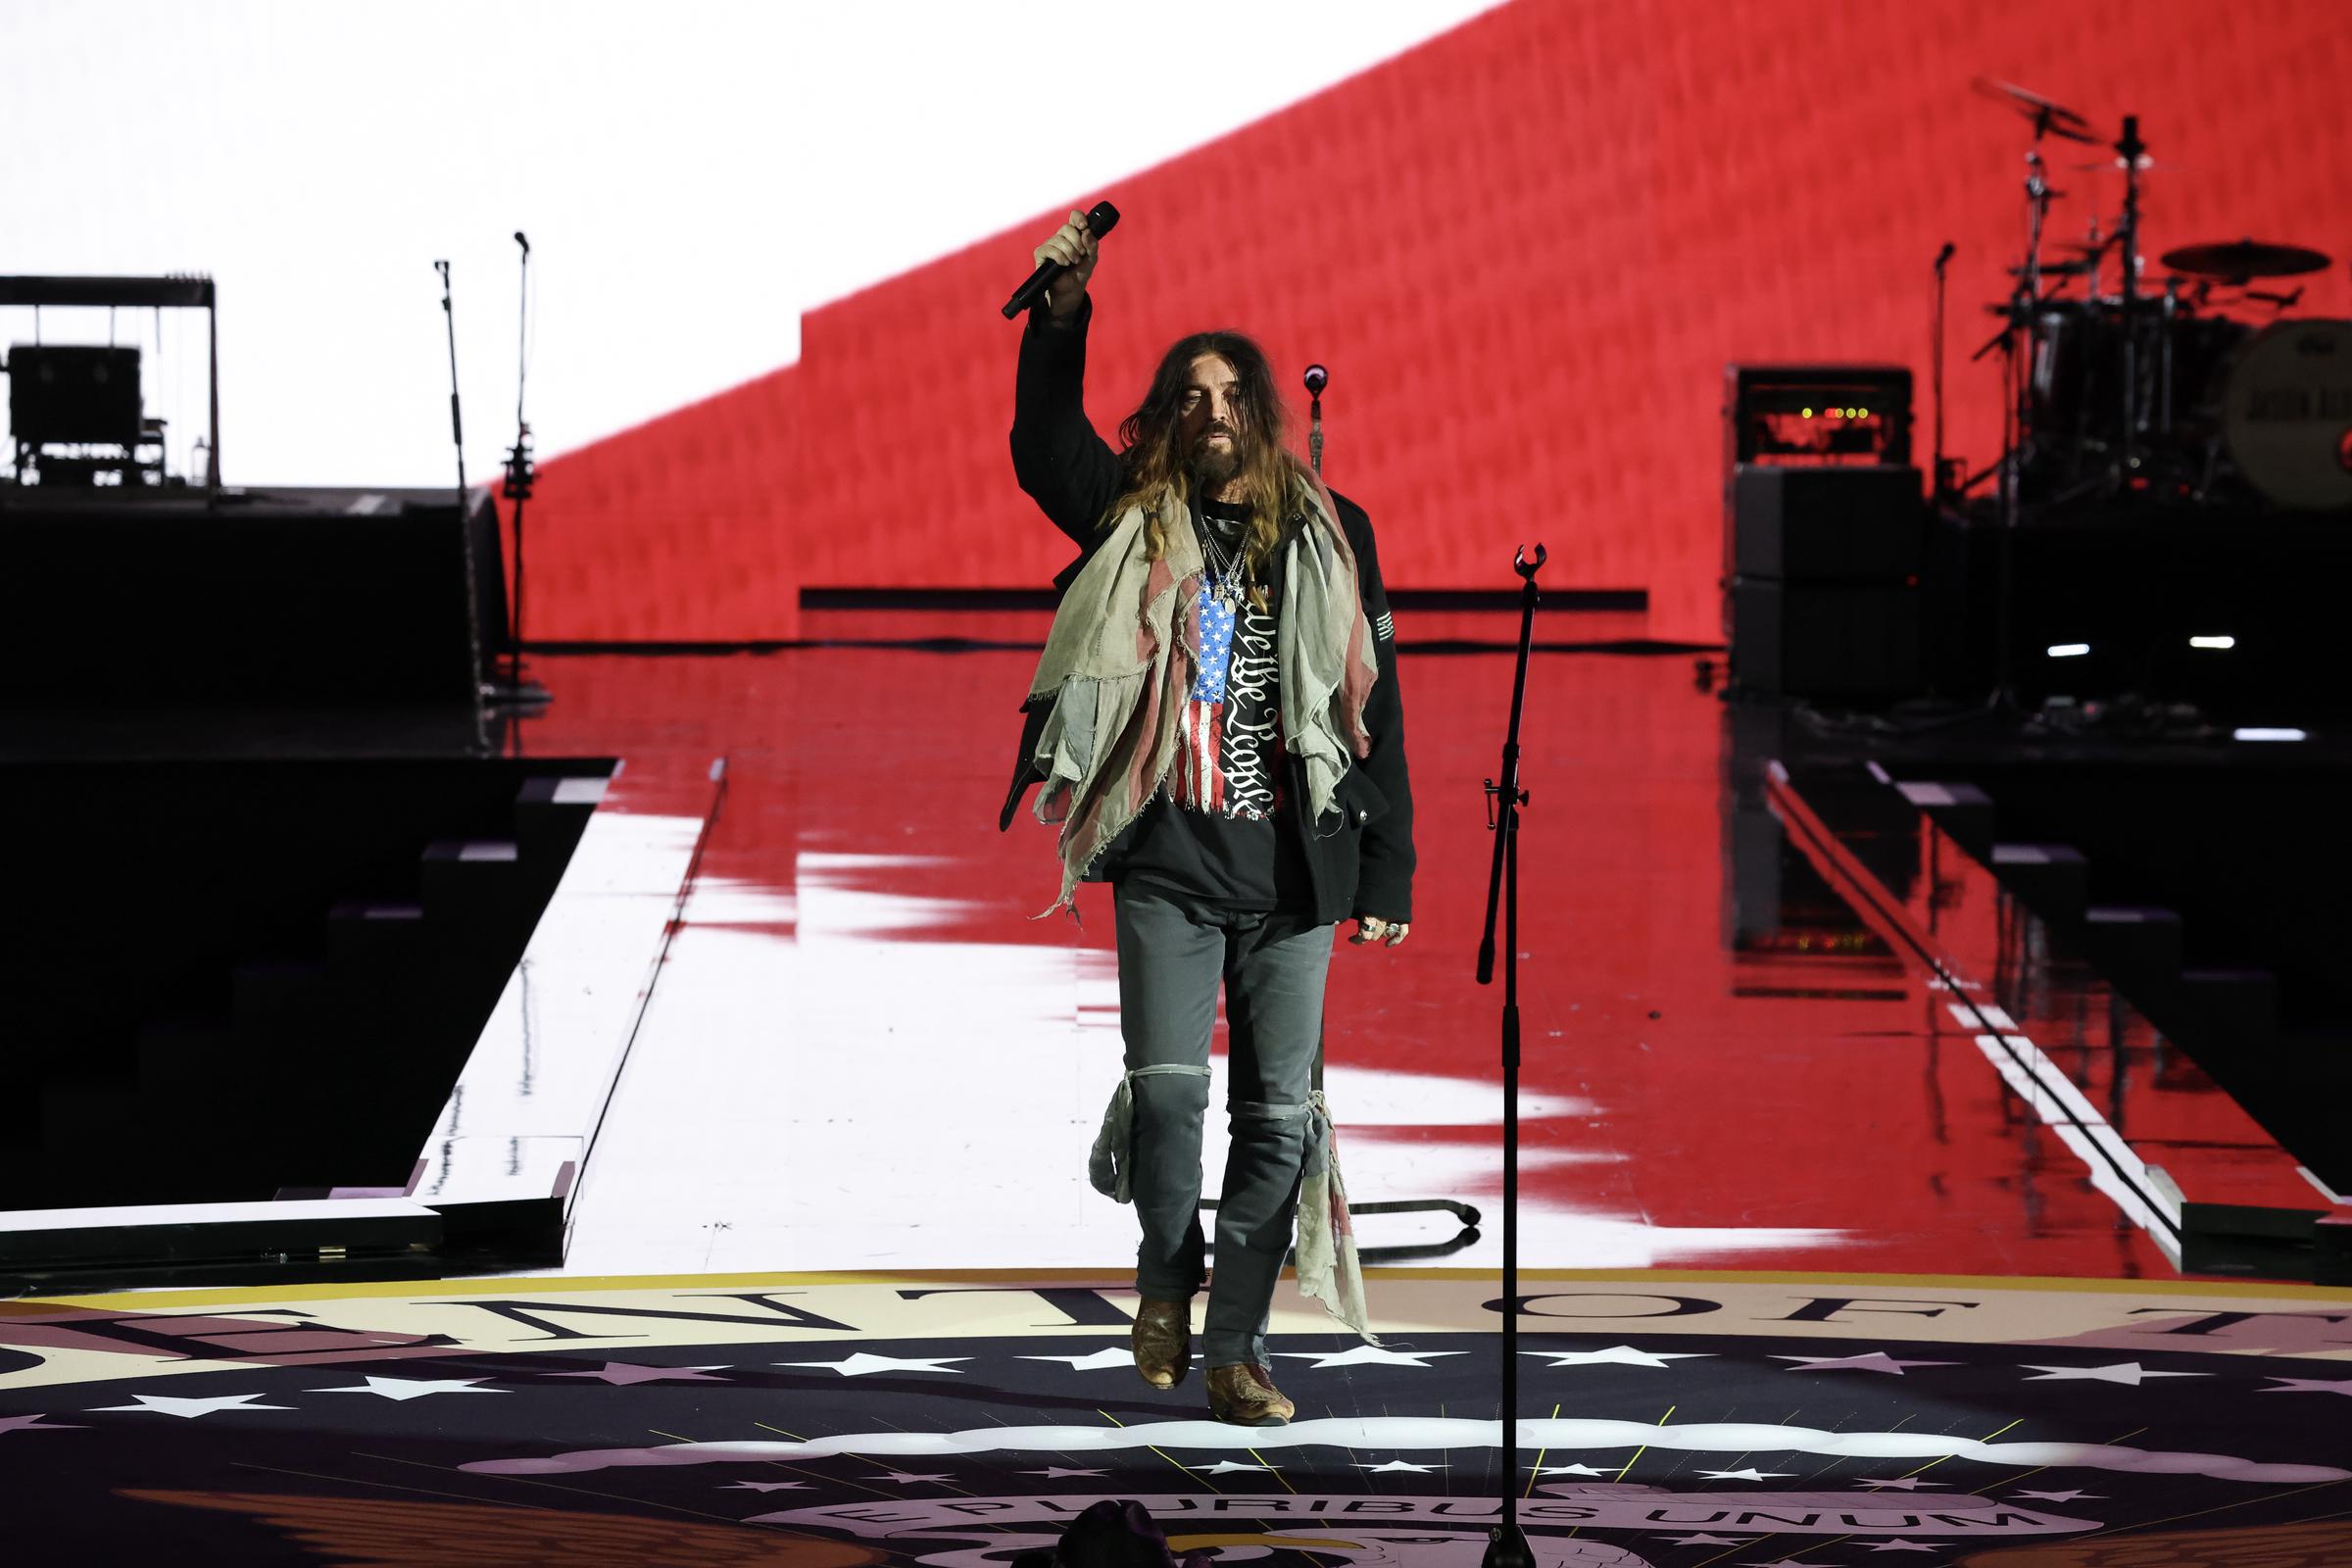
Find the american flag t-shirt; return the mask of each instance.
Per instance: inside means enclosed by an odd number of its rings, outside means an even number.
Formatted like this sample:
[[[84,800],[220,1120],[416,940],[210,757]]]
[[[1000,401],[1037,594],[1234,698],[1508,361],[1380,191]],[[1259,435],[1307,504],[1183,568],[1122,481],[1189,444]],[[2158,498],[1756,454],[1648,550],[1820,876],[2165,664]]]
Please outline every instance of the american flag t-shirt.
[[[1246,600],[1235,610],[1213,597],[1214,580],[1204,582],[1200,611],[1200,672],[1182,714],[1179,752],[1169,781],[1169,796],[1179,807],[1231,818],[1269,819],[1278,808],[1279,710],[1276,700],[1276,617]]]

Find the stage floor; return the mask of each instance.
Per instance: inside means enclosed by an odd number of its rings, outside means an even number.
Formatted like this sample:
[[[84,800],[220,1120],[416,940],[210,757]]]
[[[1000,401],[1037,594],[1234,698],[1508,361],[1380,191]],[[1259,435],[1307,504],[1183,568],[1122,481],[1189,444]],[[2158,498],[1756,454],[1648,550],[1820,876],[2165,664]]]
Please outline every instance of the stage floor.
[[[1538,1564],[1676,1568],[1854,1564],[2343,1563],[2352,1450],[2331,1396],[2352,1394],[2352,1292],[2180,1279],[2149,1234],[2008,1086],[1942,991],[1857,916],[1760,805],[1772,729],[1701,689],[1689,657],[1547,653],[1530,676],[1525,765],[1520,1452],[1505,1460],[1498,1396],[1499,990],[1472,982],[1491,844],[1481,782],[1495,770],[1512,662],[1505,652],[1404,656],[1420,860],[1412,938],[1396,951],[1337,947],[1327,1017],[1327,1085],[1353,1200],[1455,1199],[1483,1211],[1475,1238],[1445,1214],[1361,1215],[1374,1347],[1282,1285],[1271,1329],[1274,1367],[1299,1417],[1279,1431],[1206,1421],[1198,1377],[1156,1394],[1131,1370],[1133,1216],[1087,1186],[1084,1160],[1121,1058],[1105,890],[1084,890],[1081,923],[1040,917],[1057,887],[1051,831],[1025,818],[996,831],[1031,652],[858,646],[737,656],[539,658],[555,706],[513,738],[527,753],[621,758],[605,810],[675,813],[722,760],[726,783],[578,1187],[564,1276],[164,1292],[0,1302],[0,1500],[29,1560],[280,1563],[753,1563],[999,1568],[1102,1497],[1140,1499],[1182,1550],[1280,1568],[1465,1568],[1482,1557],[1506,1475]],[[2078,966],[2003,963],[2000,1003],[2133,1145],[2250,1201],[2311,1200],[2259,1129]],[[1873,853],[1960,926],[1984,898],[1903,854]],[[1217,1183],[1223,1117],[1210,1115],[1207,1188]]]
[[[1033,652],[852,646],[732,657],[567,657],[535,661],[557,702],[516,743],[535,753],[607,754],[678,772],[723,758],[727,783],[689,900],[578,1190],[568,1272],[599,1275],[712,1270],[1131,1266],[1133,1215],[1088,1187],[1084,1158],[1121,1065],[1108,890],[1083,888],[1079,923],[1044,911],[1057,887],[1053,833],[1024,814],[996,831]],[[1530,677],[1524,757],[1522,1264],[1535,1268],[1705,1267],[2171,1278],[2173,1266],[2003,1085],[1930,977],[1905,966],[1790,850],[1757,854],[1753,795],[1768,756],[1682,656],[1539,655]],[[1512,668],[1508,652],[1413,656],[1402,663],[1419,859],[1412,937],[1395,952],[1336,944],[1327,1008],[1326,1082],[1353,1200],[1457,1199],[1486,1216],[1473,1242],[1446,1214],[1365,1215],[1358,1238],[1375,1259],[1498,1267],[1500,989],[1473,982],[1491,849],[1482,782],[1496,771]],[[2208,1080],[2140,1030],[2103,1047],[2098,1070],[2124,1128],[2190,1150],[2205,1170],[2242,1164],[2230,1200],[2317,1202],[2263,1136]],[[2055,973],[2032,990],[2042,1007],[2082,1044],[2109,1010],[2095,975]],[[1223,1152],[1222,1038],[1214,1060],[1206,1191],[1214,1197]]]

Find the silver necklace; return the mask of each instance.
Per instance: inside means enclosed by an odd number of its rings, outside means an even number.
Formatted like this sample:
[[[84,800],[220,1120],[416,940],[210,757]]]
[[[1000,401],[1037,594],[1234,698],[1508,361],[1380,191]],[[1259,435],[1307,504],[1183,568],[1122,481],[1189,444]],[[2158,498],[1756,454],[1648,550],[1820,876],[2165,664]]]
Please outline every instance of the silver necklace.
[[[1240,567],[1245,548],[1237,539],[1229,554],[1222,550],[1213,525],[1203,516],[1201,536],[1211,574],[1211,596],[1229,611],[1237,610],[1242,592]]]

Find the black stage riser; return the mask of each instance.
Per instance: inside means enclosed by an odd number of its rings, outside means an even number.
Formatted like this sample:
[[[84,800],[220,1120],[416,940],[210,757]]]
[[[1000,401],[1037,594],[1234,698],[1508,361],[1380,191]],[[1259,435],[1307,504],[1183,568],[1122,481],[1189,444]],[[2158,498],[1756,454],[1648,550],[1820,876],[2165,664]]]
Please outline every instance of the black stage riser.
[[[0,562],[8,586],[0,620],[0,703],[28,708],[286,704],[464,704],[471,701],[463,550],[453,496],[420,492],[276,492],[228,498],[216,510],[193,498],[109,498],[103,490],[51,494],[35,488],[0,494]],[[477,494],[468,518],[476,549],[477,601],[486,659],[506,644],[503,583],[494,511],[486,494]]]
[[[2283,513],[2247,508],[2143,507],[2032,521],[2013,534],[2010,615],[2013,689],[2031,707],[2055,694],[2094,700],[2129,693],[2196,705],[2210,720],[2241,724],[2290,723],[2352,712],[2352,689],[2340,673],[2342,602],[2352,571],[2352,515]],[[1981,695],[1995,679],[1999,529],[1945,514],[1932,524],[1928,571],[1930,676],[1936,690],[1950,696]],[[2191,636],[2231,636],[2236,646],[2227,650],[2193,649]],[[2049,648],[2089,644],[2089,654],[2052,658]]]

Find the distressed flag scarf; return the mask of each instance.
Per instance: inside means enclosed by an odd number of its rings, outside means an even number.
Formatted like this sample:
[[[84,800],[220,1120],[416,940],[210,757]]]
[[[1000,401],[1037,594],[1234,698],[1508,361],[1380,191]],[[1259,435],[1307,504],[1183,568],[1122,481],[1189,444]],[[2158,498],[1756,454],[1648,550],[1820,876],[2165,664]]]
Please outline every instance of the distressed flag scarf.
[[[1181,718],[1199,674],[1205,564],[1183,502],[1169,495],[1159,503],[1165,549],[1159,560],[1148,559],[1146,509],[1134,504],[1110,524],[1110,534],[1064,594],[1030,687],[1030,697],[1054,700],[1034,755],[1045,781],[1033,808],[1038,821],[1058,825],[1063,874],[1054,908],[1074,909],[1074,890],[1111,840],[1141,813],[1166,779],[1179,748]],[[1361,607],[1356,565],[1329,494],[1318,479],[1301,471],[1295,495],[1306,524],[1287,533],[1278,630],[1279,697],[1285,747],[1304,762],[1309,821],[1321,824],[1345,771],[1371,750],[1361,716],[1376,671],[1372,632]]]

